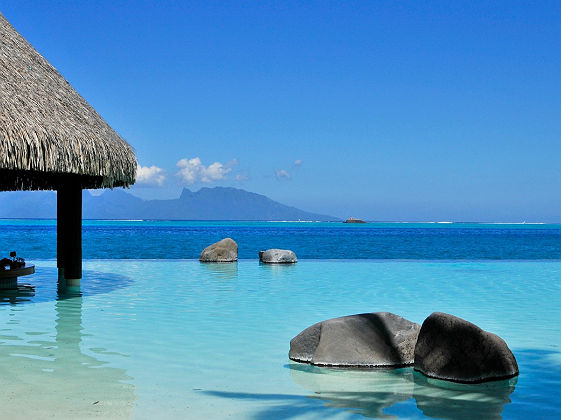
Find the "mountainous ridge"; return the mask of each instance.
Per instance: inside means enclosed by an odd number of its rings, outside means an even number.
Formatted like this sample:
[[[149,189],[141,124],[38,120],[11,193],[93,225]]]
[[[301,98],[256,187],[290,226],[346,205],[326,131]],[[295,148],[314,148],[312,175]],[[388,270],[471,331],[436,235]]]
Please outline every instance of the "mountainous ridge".
[[[121,189],[107,190],[100,195],[93,195],[85,190],[83,194],[83,219],[132,219],[177,220],[241,220],[254,221],[285,220],[312,220],[324,221],[341,220],[336,217],[308,212],[275,201],[263,195],[231,187],[206,187],[194,192],[184,187],[178,199],[156,200],[144,200]],[[0,218],[56,218],[56,193],[51,191],[38,191],[36,192],[10,192],[0,194]]]

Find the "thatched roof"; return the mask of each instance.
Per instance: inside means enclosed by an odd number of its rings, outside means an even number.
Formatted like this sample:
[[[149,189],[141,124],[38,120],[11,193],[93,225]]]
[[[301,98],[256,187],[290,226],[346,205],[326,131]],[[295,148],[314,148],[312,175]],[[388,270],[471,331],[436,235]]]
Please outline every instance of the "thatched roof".
[[[0,190],[39,189],[55,189],[72,174],[79,180],[83,188],[95,188],[127,186],[134,182],[137,163],[133,150],[72,87],[46,59],[42,56],[19,34],[0,13]]]

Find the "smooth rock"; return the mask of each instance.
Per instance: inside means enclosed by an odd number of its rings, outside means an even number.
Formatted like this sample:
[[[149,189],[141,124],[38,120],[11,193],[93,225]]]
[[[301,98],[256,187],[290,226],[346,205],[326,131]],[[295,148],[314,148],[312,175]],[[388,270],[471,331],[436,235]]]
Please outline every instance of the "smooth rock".
[[[515,357],[504,341],[496,335],[483,330],[474,324],[449,314],[435,312],[424,321],[415,348],[414,368],[428,377],[463,383],[477,383],[508,378],[518,375],[519,371]]]
[[[306,329],[291,340],[289,358],[295,361],[309,363],[320,366],[360,367],[395,367],[413,364],[415,343],[421,326],[389,312],[376,312],[335,318],[317,323]]]
[[[279,264],[286,263],[297,263],[297,258],[294,252],[290,250],[276,249],[270,249],[265,251],[259,251],[259,258],[261,262],[266,263],[275,263]]]
[[[225,238],[215,243],[210,245],[203,250],[200,256],[200,262],[234,262],[238,260],[238,245],[233,239],[229,238]]]

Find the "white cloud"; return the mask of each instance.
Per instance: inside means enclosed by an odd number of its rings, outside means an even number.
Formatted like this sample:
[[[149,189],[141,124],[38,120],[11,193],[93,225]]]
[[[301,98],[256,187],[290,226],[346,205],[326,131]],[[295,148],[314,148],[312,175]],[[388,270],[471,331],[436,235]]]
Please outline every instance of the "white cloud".
[[[302,160],[298,159],[294,161],[293,166],[300,166],[302,164]]]
[[[105,189],[88,189],[88,192],[93,196],[98,196],[102,195],[105,191]]]
[[[235,180],[240,182],[249,180],[249,176],[244,174],[238,174],[235,176]]]
[[[163,169],[155,166],[145,167],[139,165],[137,166],[136,181],[136,185],[143,186],[162,186],[166,177],[165,172]]]
[[[186,184],[193,184],[199,182],[209,183],[215,181],[226,179],[226,175],[232,171],[232,166],[237,165],[237,160],[235,159],[225,165],[219,162],[215,162],[207,167],[202,163],[199,157],[196,157],[191,159],[186,159],[184,158],[178,161],[176,165],[180,170],[176,173]]]
[[[290,179],[291,177],[291,176],[285,169],[281,169],[279,170],[275,170],[275,175],[278,180],[285,179]]]

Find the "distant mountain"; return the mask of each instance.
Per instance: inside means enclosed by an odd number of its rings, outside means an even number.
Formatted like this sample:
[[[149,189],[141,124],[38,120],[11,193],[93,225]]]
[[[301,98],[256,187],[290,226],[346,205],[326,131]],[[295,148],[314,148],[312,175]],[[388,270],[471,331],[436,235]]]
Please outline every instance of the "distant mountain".
[[[0,193],[0,218],[56,218],[56,194],[51,191],[17,191],[15,192],[4,192]]]
[[[104,191],[100,196],[94,196],[85,190],[83,196],[83,219],[153,219],[176,220],[312,220],[324,221],[341,220],[335,217],[311,213],[276,202],[265,196],[235,188],[215,187],[213,188],[203,188],[194,193],[185,187],[178,199],[162,200],[143,200],[120,189]],[[0,194],[0,218],[56,218],[56,193],[39,191],[37,192],[10,192]]]

